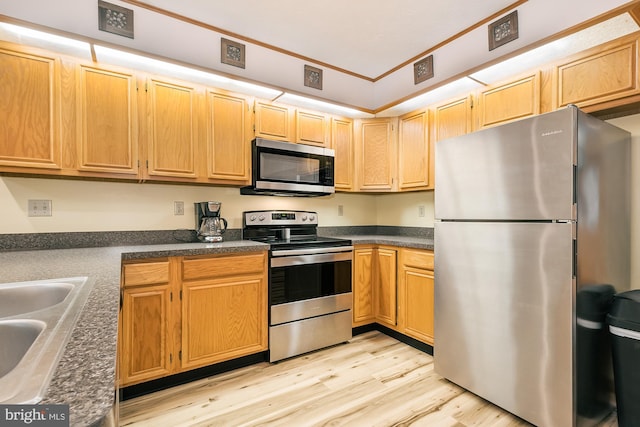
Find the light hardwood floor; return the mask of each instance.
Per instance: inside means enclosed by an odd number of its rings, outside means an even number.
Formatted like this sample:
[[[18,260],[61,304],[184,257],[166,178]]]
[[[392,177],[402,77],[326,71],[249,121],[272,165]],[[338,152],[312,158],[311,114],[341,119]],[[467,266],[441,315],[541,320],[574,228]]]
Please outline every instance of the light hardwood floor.
[[[467,426],[531,426],[525,422],[435,374],[432,357],[379,332],[375,331],[356,336],[348,343],[283,361],[277,364],[261,363],[123,402],[120,407],[120,426],[292,426],[427,426],[431,427],[448,426],[462,427]],[[617,427],[614,417],[602,426]]]

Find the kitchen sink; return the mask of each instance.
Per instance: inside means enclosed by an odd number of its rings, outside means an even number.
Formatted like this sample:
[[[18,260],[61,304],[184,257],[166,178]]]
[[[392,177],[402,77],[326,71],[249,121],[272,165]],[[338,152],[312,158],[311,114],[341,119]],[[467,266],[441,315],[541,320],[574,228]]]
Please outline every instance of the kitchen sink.
[[[35,284],[27,282],[26,284],[17,284],[13,286],[0,286],[0,318],[37,311],[61,303],[68,296],[75,285],[71,283],[41,283]]]
[[[4,344],[0,348],[0,379],[15,368],[20,362],[47,325],[43,322],[34,320],[19,320],[12,320],[0,321],[0,343]],[[7,346],[4,343],[9,343]]]
[[[93,286],[93,282],[86,277],[69,278],[0,284],[0,404],[19,404],[36,403],[42,400],[82,309]]]

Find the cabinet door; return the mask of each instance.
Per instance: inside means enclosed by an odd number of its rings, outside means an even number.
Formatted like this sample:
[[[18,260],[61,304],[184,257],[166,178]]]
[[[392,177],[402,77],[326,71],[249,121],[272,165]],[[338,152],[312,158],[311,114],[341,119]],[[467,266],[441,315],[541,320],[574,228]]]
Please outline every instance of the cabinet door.
[[[207,145],[208,175],[211,179],[248,182],[250,178],[250,131],[248,127],[251,121],[247,118],[248,106],[247,99],[241,96],[219,92],[209,91],[207,95],[208,99],[208,110],[207,114],[208,120]]]
[[[197,118],[196,88],[178,85],[155,79],[150,79],[147,84],[149,100],[147,106],[149,112],[148,135],[148,174],[152,176],[196,178],[197,139]]]
[[[395,189],[396,162],[397,158],[397,142],[395,126],[395,119],[372,119],[360,121],[357,140],[358,155],[356,161],[356,165],[358,176],[358,186],[360,191],[391,191]]]
[[[354,165],[353,121],[346,119],[340,119],[334,118],[332,121],[332,146],[335,152],[335,162],[334,181],[336,190],[344,190],[346,191],[353,190]]]
[[[133,75],[129,73],[109,71],[82,65],[79,72],[78,132],[79,148],[79,170],[130,175],[136,176],[138,171],[137,113],[136,90],[136,82]]]
[[[125,288],[123,292],[122,321],[122,347],[120,351],[120,362],[122,385],[129,385],[169,375],[173,372],[172,365],[175,361],[172,352],[173,340],[171,339],[169,318],[171,299],[170,284]]]
[[[598,47],[575,56],[569,61],[555,67],[554,78],[554,108],[560,108],[570,104],[574,104],[581,108],[602,102],[615,100],[626,96],[635,95],[640,92],[638,85],[638,40],[634,39],[608,44],[604,47]]]
[[[399,124],[398,154],[399,158],[399,186],[400,190],[410,190],[427,189],[430,185],[430,160],[429,129],[428,110],[424,110],[415,112],[400,117]]]
[[[468,96],[466,97],[445,103],[434,108],[433,140],[438,141],[449,138],[466,134],[472,132],[472,98]]]
[[[434,295],[433,252],[408,249],[402,249],[400,255],[401,269],[399,275],[399,287],[403,296],[399,296],[403,321],[403,333],[433,346],[434,306]]]
[[[293,141],[295,136],[295,118],[293,108],[261,101],[256,101],[255,106],[255,136],[273,140]]]
[[[527,117],[539,114],[540,110],[540,77],[539,73],[535,73],[511,82],[493,87],[480,92],[479,97],[478,106],[479,128],[485,128]]]
[[[59,91],[59,62],[55,57],[30,54],[0,48],[0,166],[15,166],[19,167],[59,169],[61,163]]]
[[[375,322],[375,318],[373,296],[373,284],[375,276],[374,269],[374,249],[369,247],[354,250],[352,286],[353,290],[353,325],[354,327]]]
[[[374,307],[376,320],[381,324],[395,327],[397,320],[396,312],[397,304],[396,279],[397,264],[396,259],[396,251],[384,248],[377,248],[375,258],[376,265],[374,269],[377,279],[374,283]]]
[[[265,253],[222,257],[186,259],[183,262],[182,340],[182,369],[190,369],[266,350],[268,333],[267,316],[267,263]]]
[[[295,142],[305,144],[328,147],[330,142],[330,117],[323,114],[300,110],[296,110],[296,137]]]

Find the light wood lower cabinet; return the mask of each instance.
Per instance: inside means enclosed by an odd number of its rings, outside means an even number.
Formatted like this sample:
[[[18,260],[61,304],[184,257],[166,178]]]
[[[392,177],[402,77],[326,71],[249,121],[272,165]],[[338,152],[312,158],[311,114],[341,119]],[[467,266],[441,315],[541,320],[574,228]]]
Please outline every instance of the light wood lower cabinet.
[[[397,253],[395,249],[383,247],[375,248],[375,266],[374,271],[375,277],[373,282],[374,308],[375,318],[377,322],[387,326],[393,327],[397,324],[396,307],[397,294],[396,291],[396,277]]]
[[[353,299],[353,326],[359,326],[376,322],[392,327],[396,326],[396,249],[381,247],[375,246],[358,246],[354,251],[354,262],[352,279]]]
[[[353,275],[353,327],[377,323],[430,345],[434,344],[433,330],[434,320],[434,288],[433,251],[377,245],[356,245],[354,252]]]
[[[170,262],[167,258],[132,264],[124,264],[122,270],[122,302],[120,344],[120,368],[121,384],[126,385],[138,383],[168,375],[174,371],[173,337],[171,324],[174,284],[170,276]]]
[[[434,292],[433,251],[428,251],[402,248],[399,253],[398,291],[399,323],[405,334],[433,346],[434,316]]]
[[[267,273],[266,255],[262,253],[255,254],[210,258],[185,258],[182,262],[182,367],[188,369],[203,366],[237,357],[267,350]]]
[[[267,350],[267,261],[266,252],[246,254],[190,257],[174,257],[125,263],[122,269],[122,304],[120,342],[120,385],[126,386]]]
[[[374,254],[376,250],[372,247],[362,246],[358,246],[354,251],[353,259],[352,280],[353,303],[352,307],[353,319],[353,325],[354,327],[372,323],[375,321],[374,305],[373,300],[373,283],[375,275],[374,270],[375,261],[374,260]]]

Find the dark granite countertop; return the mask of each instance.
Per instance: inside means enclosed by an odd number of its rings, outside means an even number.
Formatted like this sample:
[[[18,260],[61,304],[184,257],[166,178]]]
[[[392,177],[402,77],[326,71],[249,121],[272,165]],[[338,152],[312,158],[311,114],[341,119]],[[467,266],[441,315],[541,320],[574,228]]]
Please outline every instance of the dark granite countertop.
[[[63,233],[3,235],[0,241],[0,283],[88,276],[93,288],[80,315],[44,398],[42,404],[69,404],[71,426],[101,426],[110,415],[114,405],[116,376],[117,332],[120,292],[121,261],[147,258],[261,251],[269,250],[269,245],[240,239],[240,231],[230,230],[228,241],[213,244],[197,243],[181,243],[195,240],[195,233],[186,229],[156,232],[147,232],[85,233]],[[433,229],[408,227],[368,226],[330,227],[321,229],[319,234],[350,239],[356,244],[378,244],[434,250]],[[40,250],[24,250],[25,246]],[[137,245],[140,240],[150,244]]]
[[[268,250],[269,245],[248,241],[239,240],[212,244],[190,243],[70,249],[0,252],[0,283],[85,276],[89,277],[93,288],[81,313],[44,397],[42,404],[70,404],[70,423],[74,426],[86,426],[101,425],[110,414],[114,404],[116,379],[115,375],[121,262],[125,260],[171,256],[182,256],[259,251]]]
[[[375,235],[342,235],[336,236],[343,238],[352,240],[353,244],[375,244],[395,246],[408,248],[432,250],[434,249],[434,242],[433,238],[423,237],[402,236],[390,235]]]

